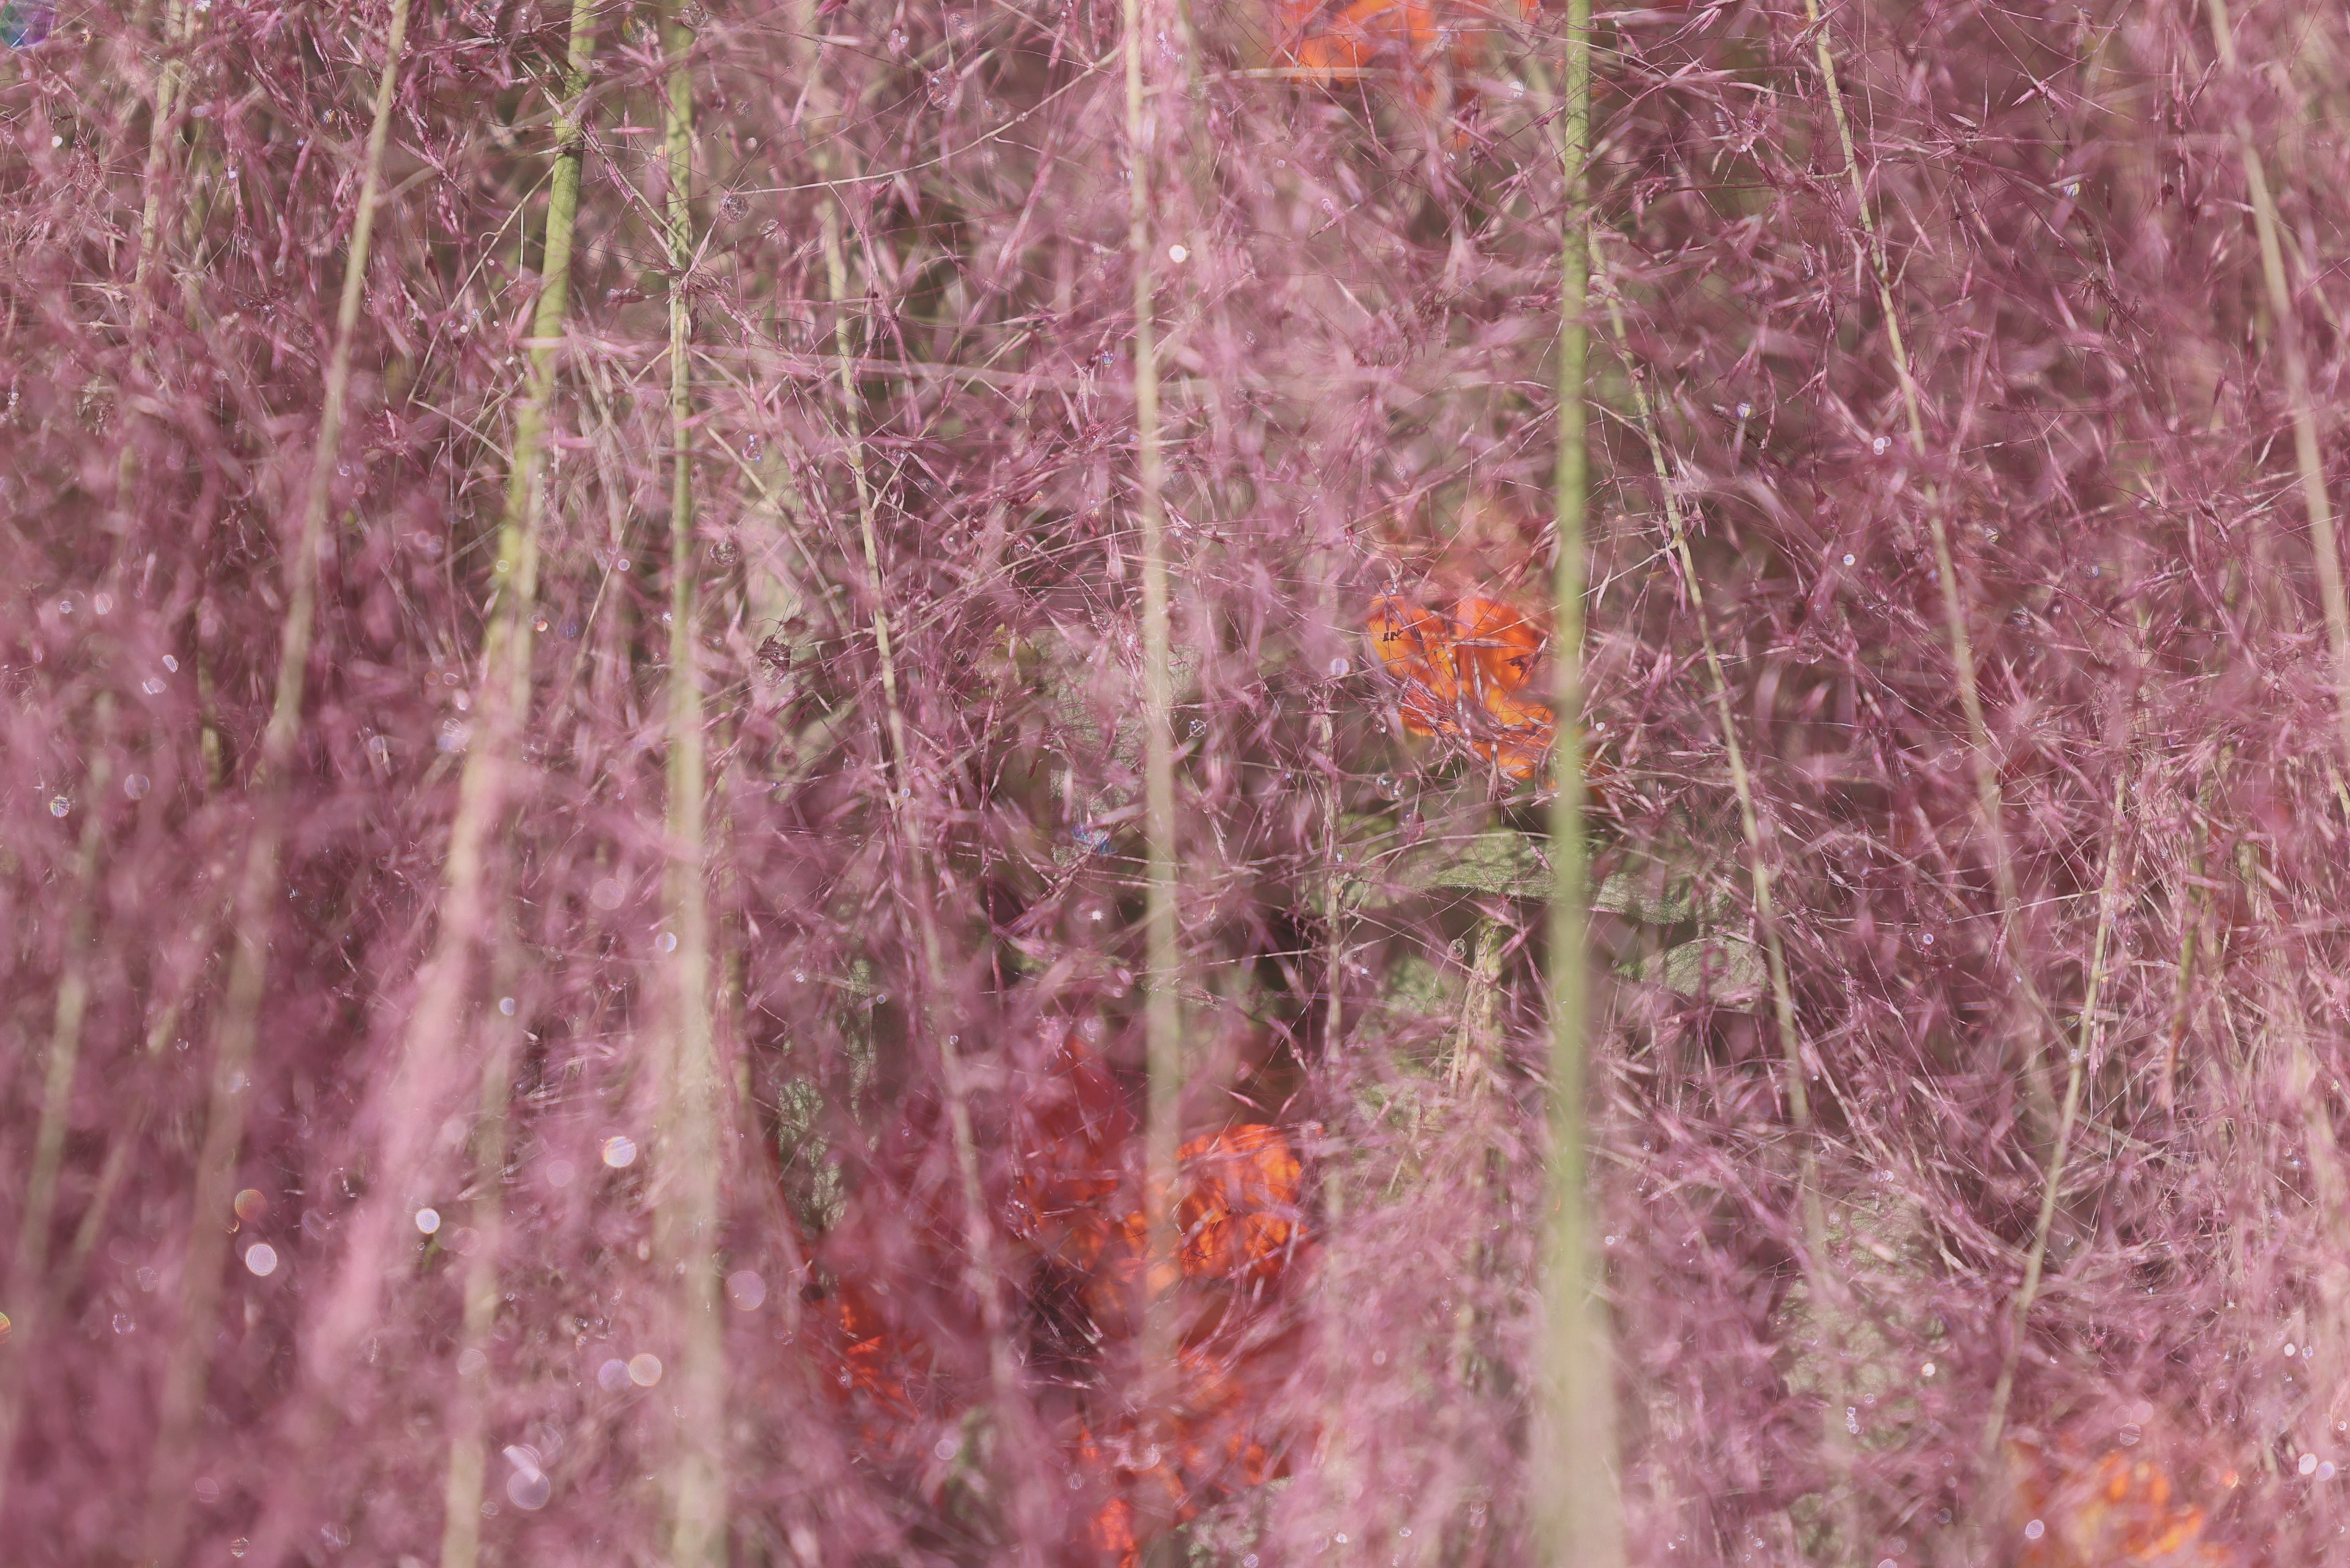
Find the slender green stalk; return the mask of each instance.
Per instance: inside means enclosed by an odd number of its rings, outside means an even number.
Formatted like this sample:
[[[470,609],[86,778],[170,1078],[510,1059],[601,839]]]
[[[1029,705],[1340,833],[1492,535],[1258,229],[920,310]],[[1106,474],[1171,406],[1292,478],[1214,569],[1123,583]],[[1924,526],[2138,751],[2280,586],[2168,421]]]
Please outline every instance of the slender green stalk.
[[[1764,947],[1775,1027],[1783,1061],[1790,1120],[1794,1130],[1799,1203],[1805,1246],[1802,1264],[1811,1312],[1824,1332],[1823,1432],[1833,1487],[1831,1503],[1844,1549],[1857,1550],[1857,1521],[1851,1486],[1852,1452],[1846,1426],[1840,1322],[1846,1296],[1828,1267],[1828,1230],[1819,1171],[1819,1141],[1812,1115],[1807,1077],[1765,836],[1719,649],[1711,633],[1702,580],[1698,573],[1655,413],[1638,369],[1630,359],[1620,301],[1602,275],[1601,285],[1619,348],[1624,349],[1635,417],[1650,455],[1667,522],[1668,545],[1678,564],[1697,626],[1746,850],[1756,921]]]
[[[407,37],[411,0],[392,0],[384,57],[378,81],[307,487],[286,559],[286,598],[273,705],[250,785],[255,807],[235,898],[234,943],[216,1032],[204,1136],[194,1176],[180,1321],[164,1375],[151,1475],[148,1557],[164,1563],[177,1562],[185,1528],[188,1485],[229,1244],[226,1226],[248,1105],[247,1087],[267,966],[267,938],[277,919],[286,774],[298,739],[307,669],[315,626],[318,556],[328,515],[350,384],[352,354],[381,184],[381,167]]]
[[[2122,855],[2127,820],[2125,815],[2128,768],[2116,767],[2097,920],[2093,940],[2089,971],[2075,1040],[2069,1055],[2066,1082],[2054,1143],[2043,1174],[2043,1188],[2022,1282],[2011,1309],[2011,1333],[1994,1386],[1979,1450],[1979,1460],[1986,1471],[1996,1462],[2017,1368],[2026,1340],[2029,1314],[2040,1283],[2085,1076],[2104,1031],[2098,1007],[2108,973],[2108,947],[2117,910]]]
[[[1543,1291],[1540,1405],[1534,1489],[1541,1562],[1555,1568],[1613,1568],[1623,1562],[1623,1521],[1617,1478],[1612,1338],[1605,1296],[1604,1263],[1593,1245],[1592,1201],[1587,1181],[1587,942],[1588,860],[1580,724],[1585,691],[1586,528],[1589,485],[1586,431],[1589,281],[1590,0],[1567,0],[1563,107],[1554,131],[1565,182],[1560,254],[1561,299],[1556,371],[1555,546],[1552,701],[1557,717],[1551,809],[1552,871],[1548,939],[1552,1154]]]
[[[2284,266],[2276,205],[2249,116],[2239,113],[2234,129],[2251,196],[2269,307],[2268,329],[2282,360],[2294,432],[2296,457],[2334,676],[2338,723],[2345,761],[2350,761],[2350,601],[2345,593],[2335,522],[2326,485],[2315,409],[2292,291]],[[2232,73],[2240,67],[2226,0],[2208,0],[2208,12],[2221,66]]]
[[[98,872],[103,818],[101,804],[111,770],[107,743],[110,728],[110,703],[101,698],[100,740],[85,777],[83,820],[75,856],[73,906],[68,919],[43,1079],[43,1089],[33,1157],[9,1279],[18,1293],[10,1336],[11,1353],[0,1362],[0,1512],[5,1512],[5,1494],[22,1409],[17,1394],[34,1335],[45,1330],[50,1309],[62,1303],[62,1294],[47,1276],[50,1238],[69,1106],[78,1068],[89,991],[88,953],[98,897]]]
[[[474,1147],[474,1254],[465,1262],[465,1314],[458,1353],[458,1380],[449,1416],[449,1467],[442,1490],[442,1568],[474,1568],[482,1551],[482,1486],[490,1453],[483,1376],[466,1352],[484,1353],[498,1315],[498,1261],[505,1220],[505,1156],[507,1113],[522,1023],[490,1022],[494,1046],[481,1058],[480,1128]],[[515,449],[498,536],[498,563],[536,562],[546,473],[540,462],[555,388],[555,367],[571,301],[571,255],[578,216],[587,76],[595,61],[595,2],[574,0],[562,97],[555,125],[555,166],[547,184],[547,223],[521,400],[515,416]],[[536,568],[529,587],[501,587],[501,637],[510,645],[531,637],[530,601],[536,598]],[[507,665],[507,709],[518,716],[530,708],[532,660],[521,655]],[[519,967],[509,932],[499,971],[507,982]]]
[[[190,0],[169,0],[164,28],[162,63],[157,77],[151,110],[149,145],[142,180],[143,202],[132,283],[134,314],[142,322],[148,306],[147,287],[154,264],[163,184],[171,141],[171,127],[185,70],[184,51],[192,31]]]
[[[474,1568],[479,1562],[481,1513],[487,1458],[487,1360],[501,1298],[499,1264],[504,1242],[505,1199],[504,1170],[510,1137],[509,1114],[514,1067],[525,1026],[519,1012],[487,1022],[489,1037],[483,1055],[476,1144],[476,1190],[472,1212],[473,1251],[464,1262],[463,1317],[454,1389],[451,1398],[449,1460],[444,1483],[444,1518],[440,1568]],[[521,966],[518,946],[508,930],[495,967],[502,989],[511,985]]]
[[[711,1003],[712,968],[707,900],[706,753],[700,673],[694,532],[691,272],[693,257],[691,37],[678,0],[664,9],[661,32],[668,66],[664,122],[667,169],[671,473],[667,835],[671,854],[664,890],[669,958],[660,1086],[661,1201],[656,1210],[654,1242],[663,1278],[678,1282],[681,1336],[674,1456],[668,1483],[669,1563],[675,1568],[713,1568],[726,1560],[727,1485],[723,1439],[726,1378],[720,1311],[721,1142],[718,1070]]]
[[[1138,448],[1137,482],[1142,584],[1141,630],[1144,690],[1146,887],[1145,1023],[1148,1084],[1145,1189],[1148,1253],[1143,1352],[1146,1384],[1166,1376],[1173,1356],[1172,1324],[1153,1284],[1170,1265],[1179,1246],[1173,1204],[1183,1082],[1172,722],[1173,683],[1156,336],[1156,276],[1150,227],[1152,125],[1144,84],[1144,0],[1122,0],[1129,215],[1128,245],[1134,293],[1134,386]]]
[[[2062,1033],[2038,985],[2024,941],[2021,900],[2003,822],[2003,804],[1994,750],[1980,693],[1978,673],[1939,486],[1929,480],[1922,487],[1925,513],[1934,553],[1945,624],[1970,743],[1970,767],[2000,906],[2002,942],[2012,973],[2032,1014],[2051,1036]],[[1817,0],[1804,0],[1814,36],[1816,61],[1826,92],[1877,294],[1913,453],[1921,463],[1929,458],[1920,397],[1896,303],[1888,256],[1856,153],[1847,108],[1837,77],[1830,31],[1823,19]],[[2036,1107],[2054,1110],[2043,1053],[2035,1047],[2025,1054],[2026,1081]]]
[[[1013,1324],[980,1168],[960,1037],[942,1005],[947,970],[934,902],[931,844],[914,792],[914,771],[901,697],[886,583],[879,555],[877,510],[868,467],[857,371],[858,347],[848,306],[849,277],[837,203],[826,203],[820,220],[828,289],[836,308],[835,360],[871,606],[870,623],[880,674],[890,761],[889,801],[892,821],[907,861],[905,912],[913,929],[923,968],[923,1024],[937,1052],[962,1210],[968,1287],[979,1304],[989,1353],[990,1382],[999,1424],[1024,1429],[1024,1376],[1012,1343]],[[1015,1517],[1019,1560],[1034,1563],[1049,1529],[1051,1507],[1026,1466],[1015,1461],[1007,1487]],[[833,177],[831,148],[817,145],[818,173]],[[821,116],[830,106],[810,85]]]

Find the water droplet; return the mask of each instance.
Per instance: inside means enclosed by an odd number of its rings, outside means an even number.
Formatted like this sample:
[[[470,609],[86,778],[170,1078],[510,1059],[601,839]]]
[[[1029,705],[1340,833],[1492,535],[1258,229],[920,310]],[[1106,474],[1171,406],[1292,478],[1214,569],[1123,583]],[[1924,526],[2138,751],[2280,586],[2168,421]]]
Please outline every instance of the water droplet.
[[[540,1467],[534,1453],[521,1445],[505,1447],[503,1453],[515,1467],[507,1480],[505,1489],[508,1499],[515,1507],[525,1511],[535,1511],[544,1507],[551,1496],[551,1482]]]
[[[576,1177],[576,1167],[567,1159],[558,1158],[549,1162],[546,1170],[546,1179],[550,1185],[559,1189],[567,1188]]]
[[[934,1456],[941,1461],[951,1461],[960,1450],[960,1445],[955,1438],[949,1436],[941,1438],[933,1448]]]
[[[737,1310],[747,1312],[758,1310],[765,1299],[766,1286],[763,1277],[754,1270],[738,1270],[729,1275],[726,1282],[730,1300]]]
[[[1173,264],[1180,265],[1188,261],[1190,254],[1186,246],[1179,243],[1170,245],[1168,253],[1169,258]]]
[[[1846,553],[1842,557],[1842,564],[1846,566],[1855,566],[1856,557],[1854,554]]]
[[[643,1352],[630,1358],[626,1366],[627,1376],[638,1386],[649,1388],[658,1384],[663,1375],[663,1366],[660,1358],[652,1353]]]
[[[2322,1481],[2332,1480],[2337,1472],[2336,1468],[2331,1460],[2320,1462],[2316,1469],[2316,1479]]]
[[[634,1163],[639,1150],[632,1139],[625,1135],[614,1135],[604,1141],[601,1149],[602,1161],[612,1169],[624,1168]]]
[[[893,28],[889,36],[889,46],[893,53],[902,53],[908,47],[909,40],[907,33],[901,28]]]
[[[598,881],[590,891],[589,901],[596,909],[608,912],[619,908],[625,898],[625,887],[619,878],[608,877]]]
[[[1930,1378],[1935,1375],[1937,1368],[1935,1362],[1929,1361],[1921,1365],[1919,1371],[1920,1376]]]
[[[1875,453],[1880,455],[1886,452],[1889,444],[1888,438],[1880,435],[1873,439],[1872,449]]]
[[[1736,407],[1737,417],[1742,420],[1751,417],[1752,411],[1752,408],[1750,402],[1742,401]]]
[[[265,1242],[255,1244],[246,1251],[244,1260],[246,1267],[255,1277],[265,1278],[273,1274],[278,1267],[278,1255],[273,1247]]]
[[[2317,1468],[2318,1460],[2316,1454],[2306,1452],[2300,1456],[2296,1468],[2299,1474],[2304,1477],[2313,1475]]]
[[[2038,1519],[2033,1519],[2025,1525],[2023,1532],[2027,1540],[2039,1540],[2046,1532],[2043,1521]]]
[[[52,797],[48,806],[50,813],[54,817],[62,818],[68,815],[71,809],[71,804],[68,798],[63,795]]]
[[[1922,945],[1930,947],[1934,942],[1935,939],[1932,933],[1929,932],[1921,935],[1920,940]]]
[[[629,1386],[629,1367],[627,1362],[618,1359],[608,1359],[598,1368],[598,1386],[608,1392],[619,1392]]]
[[[114,602],[110,595],[100,592],[93,595],[92,605],[94,613],[101,617],[110,614]]]
[[[115,1314],[111,1320],[112,1332],[119,1335],[132,1332],[135,1327],[134,1320],[128,1314]]]
[[[657,950],[663,953],[673,952],[677,947],[677,936],[672,932],[664,931],[656,938],[654,944]]]
[[[415,1211],[414,1221],[416,1230],[427,1237],[434,1234],[441,1229],[442,1218],[434,1208],[425,1207]]]
[[[456,1363],[456,1371],[461,1377],[471,1377],[479,1376],[486,1370],[488,1364],[488,1357],[483,1350],[476,1346],[469,1346],[459,1355]]]
[[[161,661],[167,671],[176,673],[179,668],[179,662],[174,655],[167,654],[162,657]]]
[[[1348,659],[1342,656],[1332,659],[1329,665],[1329,673],[1332,680],[1342,678],[1348,673],[1351,667]]]
[[[237,1193],[233,1201],[234,1211],[241,1221],[253,1222],[265,1216],[269,1206],[265,1195],[255,1189],[245,1189]]]
[[[251,1548],[248,1538],[239,1537],[232,1540],[229,1545],[229,1552],[233,1558],[242,1559]]]
[[[509,996],[501,998],[497,1005],[499,1012],[503,1015],[510,1018],[515,1015],[517,1005],[515,998]]]

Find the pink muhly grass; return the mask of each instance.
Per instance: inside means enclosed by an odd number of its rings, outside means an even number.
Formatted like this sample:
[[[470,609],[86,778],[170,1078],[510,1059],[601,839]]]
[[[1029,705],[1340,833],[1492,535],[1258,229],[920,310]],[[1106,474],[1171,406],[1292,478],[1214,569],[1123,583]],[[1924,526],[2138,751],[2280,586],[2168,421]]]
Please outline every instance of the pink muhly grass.
[[[40,5],[0,6],[0,1536],[24,1563],[1578,1563],[1932,1564],[2328,1563],[2350,1519],[2350,1190],[2343,1145],[2350,647],[2335,538],[2350,32],[2327,5],[1672,2],[1591,17],[1588,168],[1570,153],[1568,12],[1470,4],[586,4],[504,0],[414,5],[393,60],[390,3]],[[1554,738],[1530,708],[1409,689],[1366,631],[1373,600],[1498,600],[1547,628],[1569,486],[1587,550],[1579,699],[1589,875],[1554,926],[1551,784],[1498,760]],[[1596,1350],[1555,1355],[1574,1270],[1553,1093],[1583,1132]],[[1563,1372],[1613,1401],[1586,1459],[1552,1443]],[[1588,306],[1562,318],[1562,245],[1588,223]],[[1581,1088],[1551,1075],[1559,1019],[1579,1014]],[[549,213],[574,126],[577,213]]]

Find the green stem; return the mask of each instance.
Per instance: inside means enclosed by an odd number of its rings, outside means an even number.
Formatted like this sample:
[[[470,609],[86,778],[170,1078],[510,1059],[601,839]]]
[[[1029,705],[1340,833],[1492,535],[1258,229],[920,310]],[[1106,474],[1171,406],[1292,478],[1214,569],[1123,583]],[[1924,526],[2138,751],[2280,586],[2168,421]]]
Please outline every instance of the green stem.
[[[2028,1009],[2048,1036],[2062,1034],[2037,984],[2022,929],[2022,907],[2011,850],[2003,830],[2003,805],[1995,753],[1981,698],[1976,662],[1939,485],[1929,481],[1921,486],[1945,624],[1970,742],[1970,766],[2000,907],[2002,944]],[[1922,404],[1895,300],[1888,256],[1858,164],[1846,105],[1837,77],[1830,30],[1823,20],[1817,0],[1804,0],[1814,39],[1816,61],[1828,99],[1875,282],[1913,453],[1922,464],[1928,458]],[[2036,1047],[2025,1054],[2026,1085],[2042,1114],[2053,1108],[2043,1054]]]
[[[1585,699],[1586,528],[1588,503],[1586,420],[1589,283],[1590,0],[1568,0],[1565,27],[1564,109],[1555,119],[1555,143],[1565,184],[1560,256],[1561,299],[1556,372],[1557,445],[1555,479],[1554,704],[1557,718],[1550,829],[1553,849],[1547,962],[1550,996],[1550,1196],[1543,1286],[1545,1318],[1541,1346],[1541,1424],[1533,1488],[1540,1533],[1540,1560],[1557,1568],[1613,1568],[1623,1561],[1623,1521],[1617,1487],[1612,1339],[1605,1300],[1604,1263],[1592,1244],[1593,1211],[1587,1179],[1587,934],[1588,867],[1579,720]]]
[[[68,919],[45,1067],[33,1158],[9,1281],[19,1294],[10,1336],[10,1353],[0,1364],[0,1508],[4,1508],[10,1465],[22,1411],[17,1394],[34,1335],[46,1329],[50,1310],[62,1304],[62,1293],[47,1276],[49,1244],[72,1091],[76,1080],[89,991],[88,950],[99,895],[98,872],[104,812],[101,805],[110,774],[111,701],[100,698],[99,740],[85,778],[82,825],[76,851],[72,910]]]
[[[1857,1551],[1857,1523],[1851,1487],[1851,1449],[1843,1418],[1845,1407],[1841,1335],[1834,1324],[1843,1317],[1841,1293],[1828,1268],[1828,1232],[1819,1168],[1819,1149],[1769,856],[1751,774],[1737,728],[1728,682],[1708,616],[1702,580],[1698,573],[1653,407],[1637,367],[1631,362],[1619,298],[1602,280],[1614,333],[1624,354],[1636,421],[1648,447],[1667,523],[1668,545],[1680,571],[1699,632],[1717,723],[1723,738],[1727,766],[1739,810],[1758,929],[1762,938],[1795,1146],[1799,1204],[1805,1245],[1802,1264],[1811,1313],[1825,1336],[1823,1429],[1834,1491],[1831,1502],[1845,1548]]]
[[[1129,213],[1128,249],[1133,275],[1134,378],[1138,451],[1137,479],[1142,581],[1141,633],[1144,684],[1146,888],[1145,1022],[1148,1091],[1144,1199],[1148,1240],[1143,1351],[1145,1385],[1151,1387],[1172,1368],[1173,1324],[1154,1284],[1172,1265],[1178,1245],[1174,1203],[1183,1065],[1172,718],[1173,683],[1155,313],[1156,277],[1150,230],[1150,121],[1144,83],[1144,0],[1122,0]]]
[[[2285,272],[2276,205],[2249,117],[2239,114],[2235,129],[2251,196],[2269,307],[2269,330],[2282,361],[2294,433],[2297,467],[2311,537],[2334,678],[2338,726],[2345,761],[2350,763],[2350,599],[2345,594],[2336,526],[2325,482],[2317,419],[2290,284]],[[2239,66],[2226,0],[2208,0],[2209,16],[2222,67],[2233,73]]]
[[[566,325],[584,151],[584,110],[596,40],[593,0],[574,0],[550,181],[540,286],[536,304],[493,578],[498,599],[484,636],[485,677],[504,663],[504,709],[518,723],[528,708],[539,526],[543,511],[544,449],[559,348]],[[496,1039],[483,1064],[479,1092],[480,1129],[476,1148],[475,1251],[467,1262],[457,1383],[452,1404],[449,1460],[444,1483],[442,1568],[473,1568],[479,1559],[481,1507],[487,1457],[484,1372],[467,1372],[467,1350],[485,1355],[499,1302],[498,1268],[504,1221],[504,1180],[512,1073],[523,1024],[498,1020],[490,1023]],[[509,930],[498,970],[506,985],[519,967]]]
[[[194,1176],[181,1319],[163,1377],[151,1479],[148,1558],[177,1562],[185,1529],[188,1485],[228,1249],[227,1223],[249,1096],[246,1092],[267,965],[267,937],[276,919],[286,807],[286,779],[298,739],[307,669],[315,626],[318,556],[329,506],[350,382],[352,355],[380,191],[382,162],[407,37],[411,0],[392,0],[384,59],[379,77],[308,483],[286,563],[286,597],[273,704],[253,778],[254,820],[236,893],[234,949],[217,1026],[204,1136]]]
[[[726,1559],[727,1481],[723,1443],[726,1379],[720,1308],[718,1236],[721,1216],[720,1085],[711,1005],[712,961],[707,898],[706,753],[700,674],[694,534],[691,273],[693,259],[691,36],[682,20],[683,5],[672,0],[663,14],[662,36],[668,64],[664,123],[668,185],[666,209],[670,291],[670,400],[671,458],[667,837],[671,849],[663,895],[671,949],[666,979],[667,1019],[661,1075],[660,1156],[667,1197],[656,1211],[654,1241],[663,1278],[679,1281],[681,1336],[675,1459],[669,1480],[669,1562],[676,1568],[715,1568]]]
[[[2117,909],[2128,769],[2117,766],[2089,972],[2074,1043],[2069,1054],[2066,1084],[2054,1143],[2043,1173],[2043,1188],[2021,1284],[2012,1306],[2010,1338],[1993,1389],[1979,1450],[1979,1461],[1986,1474],[1997,1460],[2000,1442],[2028,1328],[2029,1314],[2040,1283],[2088,1064],[2103,1033],[2098,1007],[2107,975],[2107,950]]]

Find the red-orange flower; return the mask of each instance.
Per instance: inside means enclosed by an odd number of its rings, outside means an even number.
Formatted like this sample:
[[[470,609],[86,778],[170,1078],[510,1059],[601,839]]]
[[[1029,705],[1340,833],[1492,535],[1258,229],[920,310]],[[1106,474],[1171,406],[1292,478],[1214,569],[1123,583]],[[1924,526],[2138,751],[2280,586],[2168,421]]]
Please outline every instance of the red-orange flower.
[[[2087,1463],[2074,1455],[2018,1444],[2013,1450],[2020,1464],[2014,1500],[2022,1542],[2017,1568],[2106,1568],[2126,1563],[2169,1564],[2212,1568],[2229,1560],[2220,1548],[2202,1540],[2208,1516],[2205,1508],[2183,1497],[2161,1455],[2114,1449]]]
[[[1528,691],[1542,653],[1545,638],[1523,613],[1500,601],[1469,596],[1448,616],[1392,595],[1376,599],[1367,618],[1369,635],[1386,670],[1403,688],[1399,708],[1406,729],[1413,733],[1463,742],[1510,778],[1531,777],[1550,753],[1555,736],[1555,712]]]
[[[1426,77],[1439,66],[1467,71],[1478,65],[1477,34],[1529,15],[1534,7],[1518,0],[1497,0],[1490,5],[1474,0],[1357,0],[1335,9],[1322,0],[1279,0],[1280,54],[1326,85],[1357,81],[1367,71],[1383,65],[1406,74],[1423,103],[1431,96]]]

